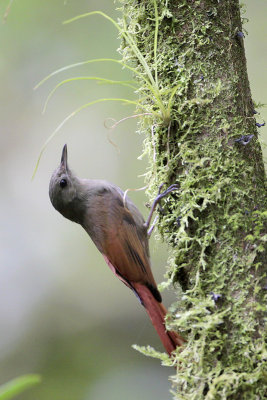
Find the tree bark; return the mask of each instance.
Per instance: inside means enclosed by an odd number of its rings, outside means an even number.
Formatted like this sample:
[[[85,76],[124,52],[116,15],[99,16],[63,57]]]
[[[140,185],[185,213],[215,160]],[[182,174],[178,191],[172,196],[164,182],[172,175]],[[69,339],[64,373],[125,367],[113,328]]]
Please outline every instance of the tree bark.
[[[150,165],[146,177],[152,199],[163,181],[168,185],[178,183],[180,189],[162,202],[164,212],[160,214],[159,231],[172,248],[168,272],[169,280],[177,287],[177,302],[173,307],[176,311],[169,323],[170,328],[176,329],[187,338],[187,345],[176,353],[177,374],[171,378],[175,388],[174,399],[265,399],[267,377],[264,320],[266,309],[266,230],[266,200],[264,164],[256,127],[255,112],[248,81],[239,0],[156,0],[158,16],[157,55],[155,64],[155,33],[156,25],[155,4],[153,0],[122,0],[122,13],[126,28],[149,66],[153,77],[157,74],[159,90],[163,93],[163,102],[168,103],[168,96],[177,85],[168,121],[151,116],[144,116],[140,123],[140,131],[146,134],[144,151],[149,157]],[[142,65],[129,45],[122,39],[121,51],[124,61],[137,67],[139,84],[140,104],[153,114],[157,108],[157,100],[140,78],[140,73],[146,75]]]

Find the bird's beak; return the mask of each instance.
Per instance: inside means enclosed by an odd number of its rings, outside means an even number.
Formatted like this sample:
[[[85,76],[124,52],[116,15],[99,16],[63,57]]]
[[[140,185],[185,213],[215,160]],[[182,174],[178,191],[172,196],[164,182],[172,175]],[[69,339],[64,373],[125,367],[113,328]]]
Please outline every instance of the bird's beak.
[[[67,163],[67,145],[65,144],[62,151],[61,161],[60,165],[66,172],[68,168]]]

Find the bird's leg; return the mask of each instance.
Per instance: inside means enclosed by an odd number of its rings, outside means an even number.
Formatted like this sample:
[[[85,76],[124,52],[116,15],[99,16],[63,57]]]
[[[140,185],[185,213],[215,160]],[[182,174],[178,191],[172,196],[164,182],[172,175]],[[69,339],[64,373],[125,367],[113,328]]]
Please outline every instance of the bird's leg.
[[[157,215],[154,220],[152,224],[148,230],[147,228],[147,235],[149,239],[155,227],[156,223],[158,219],[158,215]],[[145,225],[146,227],[146,224]]]
[[[147,220],[144,225],[144,226],[147,230],[147,233],[150,238],[150,236],[155,226],[158,216],[154,219],[152,226],[149,228],[153,214],[158,204],[160,204],[161,199],[163,198],[173,191],[178,190],[179,188],[179,186],[175,184],[172,185],[167,188],[164,192],[160,193],[161,189],[164,184],[164,183],[160,185],[158,194],[156,198],[154,200],[152,204],[150,212]]]

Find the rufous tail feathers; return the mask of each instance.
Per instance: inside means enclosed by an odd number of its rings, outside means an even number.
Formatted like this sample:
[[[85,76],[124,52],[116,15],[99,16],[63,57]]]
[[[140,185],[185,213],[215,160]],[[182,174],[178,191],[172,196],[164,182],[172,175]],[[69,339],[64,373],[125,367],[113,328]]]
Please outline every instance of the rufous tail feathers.
[[[166,350],[169,355],[175,350],[177,346],[182,346],[186,341],[177,333],[173,331],[166,331],[165,322],[165,317],[167,312],[164,306],[156,300],[151,292],[148,287],[143,284],[139,283],[134,283],[133,286],[140,298],[160,338],[162,343]]]

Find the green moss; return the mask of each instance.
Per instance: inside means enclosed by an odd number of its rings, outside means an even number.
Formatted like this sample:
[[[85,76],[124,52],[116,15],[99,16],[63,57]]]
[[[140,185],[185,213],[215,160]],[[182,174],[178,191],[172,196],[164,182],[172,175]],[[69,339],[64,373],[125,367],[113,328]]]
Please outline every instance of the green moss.
[[[266,254],[264,227],[266,222],[263,161],[253,115],[253,108],[247,76],[243,39],[239,40],[235,34],[242,29],[237,0],[230,0],[222,2],[208,1],[157,1],[158,13],[157,61],[154,60],[154,36],[156,24],[154,1],[123,0],[122,12],[128,29],[150,68],[153,76],[157,73],[159,90],[163,93],[163,101],[167,106],[171,92],[173,97],[169,121],[153,116],[147,116],[140,122],[139,131],[146,134],[143,151],[149,157],[150,165],[146,175],[149,197],[154,197],[160,183],[178,183],[180,189],[164,200],[164,214],[160,215],[159,231],[172,248],[167,275],[169,282],[179,282],[183,289],[183,295],[177,290],[177,303],[171,307],[176,311],[169,323],[169,328],[176,329],[187,337],[188,342],[181,352],[177,350],[177,374],[171,378],[175,388],[173,396],[177,399],[263,399],[266,393],[266,355],[263,313],[266,309],[266,269],[264,265]],[[121,52],[124,62],[130,63],[141,73],[146,73],[131,49],[122,39]],[[157,104],[149,90],[140,80],[140,103],[148,110],[156,110]],[[253,134],[253,139],[246,146],[234,141],[241,136]]]

